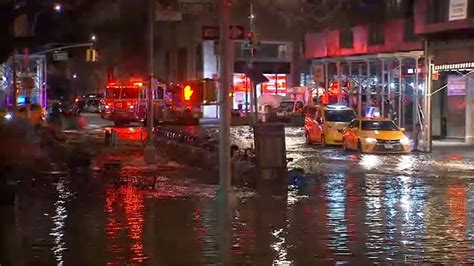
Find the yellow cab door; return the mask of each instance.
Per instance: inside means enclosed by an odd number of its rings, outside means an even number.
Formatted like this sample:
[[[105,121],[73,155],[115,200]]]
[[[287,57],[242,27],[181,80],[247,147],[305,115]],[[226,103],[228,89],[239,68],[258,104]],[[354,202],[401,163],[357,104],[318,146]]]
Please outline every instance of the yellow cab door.
[[[316,115],[317,109],[314,107],[307,106],[305,113],[305,134],[308,134],[308,138],[312,141],[314,140],[313,131],[314,133]]]
[[[322,137],[322,136],[324,133],[324,110],[320,108],[319,108],[316,114],[316,118],[314,121],[314,129],[313,133],[314,139],[318,140],[316,141],[321,141]]]

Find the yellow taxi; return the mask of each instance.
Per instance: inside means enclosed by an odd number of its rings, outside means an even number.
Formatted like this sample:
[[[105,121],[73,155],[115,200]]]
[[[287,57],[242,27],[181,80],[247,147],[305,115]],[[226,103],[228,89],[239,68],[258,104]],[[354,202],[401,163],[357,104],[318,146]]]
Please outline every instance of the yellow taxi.
[[[343,136],[343,146],[344,150],[356,150],[365,153],[408,153],[410,150],[410,139],[403,133],[404,129],[398,127],[391,119],[375,118],[358,118],[353,120],[345,130]]]
[[[33,103],[29,105],[30,109],[30,117],[29,119],[30,123],[35,126],[39,125],[41,126],[45,124],[46,120],[46,112],[42,106],[38,104],[34,103]],[[29,120],[26,118],[28,117],[26,106],[17,106],[16,110],[11,107],[5,110],[1,111],[0,110],[0,114],[1,118],[8,121],[17,118]]]
[[[307,144],[318,143],[323,146],[328,145],[342,145],[343,133],[344,129],[348,126],[351,121],[357,117],[356,113],[353,109],[346,106],[338,105],[320,105],[322,106],[307,107],[305,114],[305,136]]]

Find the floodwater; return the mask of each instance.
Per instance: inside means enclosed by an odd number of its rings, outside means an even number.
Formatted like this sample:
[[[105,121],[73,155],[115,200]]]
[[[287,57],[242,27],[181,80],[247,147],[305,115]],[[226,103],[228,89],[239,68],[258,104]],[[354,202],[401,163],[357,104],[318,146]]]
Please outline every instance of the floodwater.
[[[21,184],[15,207],[2,207],[0,219],[2,239],[0,258],[0,265],[141,265],[199,265],[203,264],[268,265],[301,265],[399,263],[461,263],[474,264],[474,179],[473,158],[469,152],[447,151],[442,153],[395,156],[347,154],[335,148],[324,149],[305,145],[300,130],[289,130],[287,134],[288,157],[295,158],[290,166],[305,169],[306,175],[289,181],[290,185],[286,195],[272,196],[257,193],[250,189],[235,188],[234,199],[228,202],[216,200],[217,186],[204,184],[189,171],[130,167],[122,168],[121,172],[124,182],[118,185],[111,181],[111,175],[93,171],[78,173],[56,173]],[[243,134],[236,134],[248,140]]]

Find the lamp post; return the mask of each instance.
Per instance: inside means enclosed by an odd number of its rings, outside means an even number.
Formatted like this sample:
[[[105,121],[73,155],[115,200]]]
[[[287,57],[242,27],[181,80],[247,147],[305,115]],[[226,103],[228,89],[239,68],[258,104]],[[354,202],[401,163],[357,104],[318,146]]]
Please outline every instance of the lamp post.
[[[32,25],[30,31],[30,35],[34,37],[38,19],[40,15],[47,11],[49,11],[49,9],[44,9],[37,12],[36,13],[33,19]],[[27,116],[28,120],[31,116],[30,109],[30,100],[31,92],[32,88],[25,88],[26,95],[25,104]],[[26,73],[24,78],[29,78],[29,48],[25,48],[24,51],[24,66]],[[62,11],[63,7],[63,6],[58,3],[57,3],[53,6],[53,10],[58,13]],[[14,85],[15,83],[14,88],[16,90],[16,75],[15,74]],[[14,97],[15,97],[14,103],[15,101],[16,103],[16,96],[17,98],[16,91],[15,91]],[[16,72],[16,65],[13,67],[15,67],[14,71]],[[15,56],[16,58],[16,54],[15,52]]]

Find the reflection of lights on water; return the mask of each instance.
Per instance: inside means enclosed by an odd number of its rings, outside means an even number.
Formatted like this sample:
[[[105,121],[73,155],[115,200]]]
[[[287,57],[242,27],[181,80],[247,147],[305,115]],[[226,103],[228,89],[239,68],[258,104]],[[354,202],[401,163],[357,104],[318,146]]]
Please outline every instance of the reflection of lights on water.
[[[415,161],[415,158],[411,155],[407,155],[399,157],[399,161],[397,166],[397,170],[401,171],[404,170],[408,170],[413,169]]]
[[[294,262],[288,260],[288,254],[286,248],[285,230],[283,229],[276,229],[271,231],[271,233],[273,237],[273,242],[271,246],[276,253],[277,254],[277,258],[273,260],[273,265],[292,265],[293,263]]]
[[[50,234],[54,239],[54,244],[52,248],[56,261],[58,265],[63,265],[64,262],[63,253],[66,249],[65,245],[64,236],[65,232],[64,231],[67,214],[66,204],[68,200],[72,195],[66,185],[66,181],[61,177],[56,186],[56,190],[58,193],[58,200],[54,203],[55,209],[55,214],[52,218],[53,222],[53,227]]]
[[[365,169],[368,170],[370,170],[378,166],[381,162],[380,157],[376,155],[369,155],[365,154],[361,156],[361,159],[359,164]]]
[[[326,197],[328,201],[328,211],[327,215],[330,226],[333,227],[334,233],[333,238],[329,241],[332,248],[338,251],[345,251],[348,249],[347,244],[347,231],[348,233],[347,225],[345,221],[346,209],[346,200],[347,196],[346,185],[346,177],[343,173],[342,175],[333,176],[329,178],[326,189]]]
[[[400,200],[400,204],[404,211],[405,211],[405,215],[407,222],[409,219],[409,214],[411,202],[410,195],[410,190],[409,185],[410,177],[403,176],[399,178],[402,183],[402,189],[401,193],[402,195]]]

